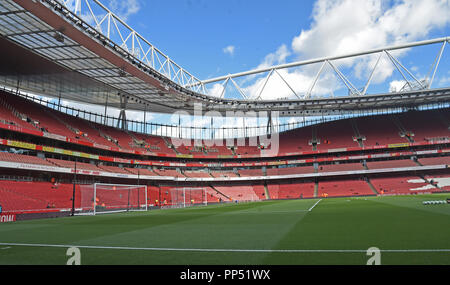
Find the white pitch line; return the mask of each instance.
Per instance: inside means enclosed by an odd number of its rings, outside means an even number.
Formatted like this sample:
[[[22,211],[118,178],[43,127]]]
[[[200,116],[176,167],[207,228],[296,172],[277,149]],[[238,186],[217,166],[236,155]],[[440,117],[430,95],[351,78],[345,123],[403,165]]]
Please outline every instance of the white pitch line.
[[[282,213],[293,213],[304,212],[308,212],[308,210],[297,210],[287,211],[289,210],[281,211],[268,211],[264,210],[260,211],[255,210],[253,211],[237,211],[225,213],[223,213],[223,215],[227,215],[242,214],[263,214]]]
[[[280,249],[222,249],[180,248],[156,248],[134,247],[110,246],[98,246],[76,245],[67,245],[45,244],[36,244],[14,243],[0,243],[0,245],[31,247],[43,247],[66,248],[75,247],[89,249],[100,249],[123,250],[159,251],[169,251],[212,252],[242,252],[249,253],[247,252],[256,253],[366,253],[368,250],[336,249],[327,249],[323,250],[317,249],[288,249],[284,250]],[[412,252],[450,252],[450,249],[388,249],[379,251],[384,252],[399,253]]]
[[[323,200],[321,199],[315,203],[308,211],[311,212],[314,207],[321,201]]]

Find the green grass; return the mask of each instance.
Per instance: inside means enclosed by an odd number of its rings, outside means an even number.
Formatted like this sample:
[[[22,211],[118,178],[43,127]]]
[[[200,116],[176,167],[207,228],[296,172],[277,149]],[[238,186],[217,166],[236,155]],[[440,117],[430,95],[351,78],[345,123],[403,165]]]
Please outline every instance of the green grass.
[[[322,199],[312,211],[308,211],[318,200],[269,201],[244,204],[229,204],[204,207],[103,215],[27,221],[4,224],[0,224],[0,243],[62,245],[62,247],[12,245],[0,245],[0,264],[63,264],[67,262],[66,250],[71,245],[80,246],[111,247],[115,248],[81,248],[81,264],[177,264],[181,265],[234,264],[350,264],[365,265],[369,257],[364,252],[371,247],[382,249],[381,264],[450,264],[450,252],[435,251],[431,252],[382,252],[386,250],[450,249],[450,204],[423,206],[421,201],[446,199],[449,195],[427,195],[384,197]],[[360,250],[339,252],[289,252],[279,250]],[[258,250],[269,250],[263,251],[226,251],[231,249]],[[204,251],[200,249],[224,249],[225,251]],[[194,251],[186,251],[180,249],[199,249]]]

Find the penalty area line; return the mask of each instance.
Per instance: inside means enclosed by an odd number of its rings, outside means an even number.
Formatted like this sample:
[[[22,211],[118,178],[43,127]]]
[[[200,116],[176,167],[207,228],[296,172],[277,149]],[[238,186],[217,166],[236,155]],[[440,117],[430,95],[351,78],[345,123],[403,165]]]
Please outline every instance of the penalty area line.
[[[190,252],[231,252],[254,253],[366,253],[368,250],[350,249],[300,249],[285,249],[287,250],[279,249],[206,249],[196,248],[157,248],[135,247],[111,246],[99,246],[77,245],[40,244],[11,243],[0,243],[0,245],[5,246],[39,247],[68,248],[75,247],[85,249],[96,249],[119,250],[129,250],[152,251],[167,251]],[[450,249],[386,249],[384,250],[380,249],[380,252],[395,253],[404,253],[437,252],[450,252]]]
[[[307,210],[310,212],[311,212],[316,205],[323,200],[321,199],[315,203],[310,209]]]

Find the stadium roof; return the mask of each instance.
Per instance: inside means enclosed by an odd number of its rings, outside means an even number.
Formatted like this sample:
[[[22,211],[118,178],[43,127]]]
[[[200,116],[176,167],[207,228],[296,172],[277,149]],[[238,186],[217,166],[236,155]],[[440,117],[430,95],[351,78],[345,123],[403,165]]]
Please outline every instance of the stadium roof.
[[[204,111],[217,111],[221,113],[241,111],[279,111],[281,116],[331,115],[356,111],[403,106],[407,107],[423,104],[450,101],[450,88],[432,89],[430,82],[424,82],[413,78],[408,84],[410,88],[398,93],[368,94],[355,88],[333,64],[332,60],[365,54],[385,52],[391,57],[389,51],[423,45],[442,43],[439,59],[449,38],[445,38],[385,48],[338,57],[312,60],[271,67],[263,70],[255,70],[203,81],[199,80],[174,62],[142,37],[118,17],[96,0],[57,1],[53,0],[32,1],[26,0],[5,0],[0,3],[0,48],[2,63],[0,70],[0,85],[3,85],[52,97],[87,103],[103,105],[124,109],[168,113],[183,110],[193,113],[195,103],[201,103]],[[313,63],[322,63],[331,65],[349,89],[349,96],[329,98],[311,98],[306,95],[287,100],[268,100],[252,99],[245,96],[241,99],[230,99],[205,95],[205,84],[222,80],[234,82],[233,78],[242,76],[270,72],[266,80],[280,69],[304,65]],[[88,24],[86,17],[82,18],[82,2],[91,16],[92,22]],[[410,72],[397,61],[404,70]],[[436,60],[435,69],[440,63]],[[114,29],[116,38],[112,37]],[[68,5],[72,1],[76,5]]]

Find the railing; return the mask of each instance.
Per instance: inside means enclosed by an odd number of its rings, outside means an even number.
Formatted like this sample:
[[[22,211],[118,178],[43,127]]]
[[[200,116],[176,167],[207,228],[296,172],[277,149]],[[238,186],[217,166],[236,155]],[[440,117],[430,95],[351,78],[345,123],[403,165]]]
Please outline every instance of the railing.
[[[178,138],[208,140],[213,139],[231,139],[245,137],[249,137],[264,136],[270,133],[280,133],[300,128],[338,120],[374,115],[398,114],[410,110],[410,109],[402,107],[380,110],[371,110],[335,116],[322,117],[310,119],[306,119],[290,122],[275,124],[270,129],[265,121],[263,125],[255,126],[237,127],[213,127],[214,121],[209,127],[187,126],[179,124],[175,125],[147,122],[132,120],[126,120],[125,126],[127,131],[158,136]],[[96,113],[60,104],[56,101],[47,100],[39,96],[35,96],[5,87],[0,87],[5,91],[11,93],[68,115],[79,117],[88,121],[116,128],[120,119],[116,117]],[[417,107],[416,110],[423,110],[449,108],[450,103],[444,102],[445,103],[425,104]],[[295,118],[279,118],[279,120],[291,120]]]
[[[200,80],[176,63],[131,27],[127,23],[98,0],[45,0],[44,2],[50,7],[63,7],[73,15],[84,21],[84,24],[103,36],[103,38],[118,46],[129,55],[181,86],[200,84]],[[200,87],[190,89],[194,91],[200,91]]]

